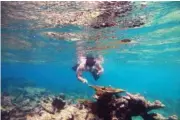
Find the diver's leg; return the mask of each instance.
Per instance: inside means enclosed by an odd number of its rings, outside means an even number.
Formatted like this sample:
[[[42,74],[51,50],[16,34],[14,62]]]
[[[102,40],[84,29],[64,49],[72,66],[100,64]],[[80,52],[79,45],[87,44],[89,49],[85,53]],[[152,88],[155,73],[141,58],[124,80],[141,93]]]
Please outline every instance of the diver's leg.
[[[97,71],[99,70],[95,69],[91,71],[91,73],[95,81],[96,80],[97,81],[100,77],[100,75],[96,74],[99,72]]]

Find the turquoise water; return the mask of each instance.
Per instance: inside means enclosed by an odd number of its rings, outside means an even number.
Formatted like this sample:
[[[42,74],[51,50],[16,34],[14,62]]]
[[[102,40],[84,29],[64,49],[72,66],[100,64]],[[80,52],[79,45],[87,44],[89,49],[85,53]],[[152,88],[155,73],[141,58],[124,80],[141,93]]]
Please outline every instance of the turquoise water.
[[[38,26],[40,21],[26,19],[26,20],[14,18],[14,20],[10,19],[6,21],[2,17],[1,40],[1,80],[8,77],[17,78],[24,78],[28,80],[32,80],[38,87],[42,87],[55,93],[63,92],[68,94],[73,93],[79,94],[90,97],[93,95],[93,90],[88,87],[77,80],[75,73],[71,68],[76,62],[77,58],[77,49],[81,46],[80,50],[86,52],[84,53],[92,52],[92,54],[102,55],[104,59],[104,72],[98,81],[94,81],[92,77],[88,72],[84,73],[84,76],[88,79],[89,83],[95,85],[108,86],[110,85],[114,87],[121,88],[133,93],[140,93],[151,100],[160,99],[165,105],[167,104],[169,110],[163,110],[169,114],[180,114],[180,112],[177,107],[180,106],[180,33],[180,2],[148,2],[146,7],[139,11],[132,12],[132,15],[143,15],[146,17],[146,21],[143,26],[136,28],[125,28],[118,26],[107,28],[95,29],[85,26],[68,25],[51,27],[42,27],[32,28]],[[44,32],[60,32],[86,34],[89,36],[96,36],[99,32],[101,35],[99,40],[95,41],[94,37],[85,38],[75,41],[72,39],[59,39],[48,37],[42,33]],[[109,45],[116,46],[115,48],[87,51],[83,50],[89,47],[106,46]],[[111,43],[127,38],[136,42],[132,44],[113,44]],[[111,36],[116,37],[114,40]],[[35,25],[32,23],[37,22]]]

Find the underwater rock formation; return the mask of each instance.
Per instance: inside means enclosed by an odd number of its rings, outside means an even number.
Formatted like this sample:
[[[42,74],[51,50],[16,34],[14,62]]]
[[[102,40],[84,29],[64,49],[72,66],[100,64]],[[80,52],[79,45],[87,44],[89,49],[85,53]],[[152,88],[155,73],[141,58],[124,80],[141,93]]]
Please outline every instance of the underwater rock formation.
[[[132,9],[132,3],[128,1],[112,1],[110,2],[106,1],[99,4],[99,9],[101,10],[101,14],[97,16],[91,24],[91,28],[92,27],[96,29],[102,28],[109,27],[117,26],[118,24],[118,23],[115,19],[118,17],[123,17],[129,13]]]
[[[86,101],[82,103],[86,106],[87,106],[91,107],[91,111],[95,114],[97,114],[99,117],[104,119],[105,120],[131,120],[133,116],[141,116],[146,120],[147,118],[151,120],[152,119],[157,120],[161,120],[162,116],[161,118],[159,117],[152,116],[152,114],[148,114],[148,112],[152,110],[162,108],[166,106],[161,103],[161,102],[157,100],[152,103],[146,100],[144,97],[137,94],[134,95],[129,93],[125,93],[128,95],[124,96],[117,95],[117,93],[125,92],[124,90],[120,89],[116,89],[109,87],[93,86],[89,86],[91,87],[96,91],[95,98],[98,100],[95,102],[88,102]],[[173,119],[177,118],[175,117],[169,117],[168,119],[172,118]],[[167,119],[163,117],[165,119],[163,120]],[[158,115],[160,114],[155,114]]]
[[[11,110],[12,112],[15,107],[12,103],[12,98],[11,97],[6,95],[2,95],[1,98],[1,104],[2,102],[1,107],[1,117],[3,120],[7,120],[10,119],[10,116]]]
[[[83,99],[78,99],[76,103],[69,102],[65,99],[65,95],[62,93],[56,96],[51,94],[45,96],[41,94],[38,100],[30,99],[25,95],[18,100],[14,97],[12,97],[7,94],[3,94],[1,98],[2,102],[1,108],[2,116],[2,120],[20,120],[18,119],[27,120],[36,120],[34,119],[41,120],[103,120],[131,120],[135,116],[141,116],[145,120],[178,120],[178,117],[176,115],[170,116],[167,118],[162,115],[158,113],[154,113],[150,112],[150,111],[162,108],[166,106],[157,100],[153,102],[148,101],[142,96],[138,94],[132,94],[125,91],[125,90],[113,88],[112,87],[96,86],[88,85],[96,91],[94,96],[95,100]]]
[[[56,114],[54,113],[58,112],[63,109],[66,103],[65,101],[60,98],[57,98],[57,97],[53,99],[50,98],[49,100],[49,98],[45,100],[44,99],[42,103],[41,101],[41,105],[43,109],[51,114]]]
[[[96,95],[97,99],[100,97],[102,97],[107,96],[107,95],[111,97],[112,95],[123,92],[125,91],[121,89],[114,89],[110,87],[98,86],[96,86],[88,85],[93,88],[96,92],[95,97]]]
[[[145,23],[138,17],[141,15],[136,14],[133,18],[132,16],[129,20],[125,20],[125,17],[129,15],[133,10],[138,9],[136,8],[141,9],[141,7],[130,1],[82,1],[74,2],[76,1],[63,2],[65,1],[60,2],[60,1],[56,2],[54,1],[50,2],[50,1],[42,2],[33,1],[29,2],[2,2],[2,26],[6,26],[12,22],[13,21],[19,20],[28,21],[30,20],[35,21],[28,25],[34,29],[39,28],[56,27],[66,25],[73,25],[86,26],[91,27],[97,29],[121,25],[126,25],[123,27],[135,27],[143,25]],[[135,20],[130,20],[134,18],[135,16]],[[22,26],[17,26],[20,27],[24,27]]]
[[[152,113],[148,114],[142,118],[145,120],[178,120],[177,116],[175,115],[170,116],[167,118],[166,118],[160,114],[156,113]]]
[[[26,114],[33,114],[31,113],[39,114],[39,112],[42,108],[40,107],[40,103],[41,99],[45,97],[48,93],[49,95],[49,91],[45,90],[46,89],[32,87],[26,86],[22,88],[21,86],[16,86],[7,88],[8,89],[8,93],[3,91],[2,94],[1,99],[2,103],[1,105],[2,119],[5,120],[13,119],[14,120],[25,119]],[[15,93],[17,94],[14,94]]]

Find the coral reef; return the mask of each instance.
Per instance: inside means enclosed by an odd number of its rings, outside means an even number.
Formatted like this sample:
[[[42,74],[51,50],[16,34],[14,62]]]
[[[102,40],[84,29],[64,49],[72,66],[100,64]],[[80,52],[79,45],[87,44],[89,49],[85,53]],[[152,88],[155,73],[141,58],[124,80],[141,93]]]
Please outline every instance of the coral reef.
[[[162,108],[166,106],[157,100],[152,103],[146,100],[144,97],[137,94],[134,95],[129,93],[125,93],[128,95],[124,96],[115,95],[118,93],[124,92],[126,91],[119,89],[114,89],[110,87],[93,86],[89,86],[95,89],[96,93],[95,98],[98,100],[94,103],[96,103],[96,113],[99,117],[104,119],[105,120],[131,120],[133,116],[142,116],[142,118],[152,120],[152,119],[155,120],[172,119],[176,120],[178,118],[175,116],[171,116],[168,118],[166,118],[162,116],[159,114],[153,113],[155,114],[149,114],[148,112],[152,110]]]
[[[160,114],[156,113],[152,113],[148,114],[142,118],[144,118],[144,120],[178,120],[177,116],[175,115],[170,116],[167,118],[166,118]]]
[[[8,23],[12,23],[12,20],[16,21],[17,20],[22,20],[26,21],[30,20],[35,21],[30,24],[31,28],[39,28],[56,27],[66,25],[75,25],[86,26],[91,27],[97,29],[108,27],[116,26],[121,25],[125,25],[122,27],[138,27],[144,25],[144,21],[140,19],[140,15],[136,14],[135,18],[133,17],[127,20],[125,20],[127,15],[131,15],[129,14],[136,8],[141,9],[142,7],[132,2],[128,1],[88,1],[82,2],[83,1],[74,2],[76,1],[63,2],[65,1],[59,2],[49,2],[51,1],[41,2],[34,1],[30,2],[2,2],[2,25],[7,27]],[[118,19],[117,21],[117,18],[125,18],[123,19]]]
[[[58,95],[50,95],[43,96],[37,100],[28,99],[28,95],[23,95],[20,100],[17,101],[15,97],[12,97],[7,94],[2,94],[2,103],[1,107],[2,117],[3,120],[17,120],[21,119],[32,120],[38,119],[39,120],[130,120],[136,116],[141,116],[145,120],[178,120],[178,117],[176,115],[170,116],[167,118],[162,115],[158,113],[150,112],[153,110],[163,108],[166,106],[157,100],[153,102],[148,101],[142,96],[138,94],[132,94],[125,91],[125,90],[113,88],[112,87],[96,86],[88,85],[95,90],[94,100],[84,99],[77,99],[75,104],[67,99],[64,99],[67,97],[62,93]],[[38,94],[34,94],[35,97]]]
[[[41,105],[43,109],[51,114],[54,114],[58,111],[62,110],[64,107],[66,103],[66,102],[61,99],[62,98],[57,97],[53,99],[49,98],[42,101],[44,102],[41,102]]]
[[[102,86],[103,87],[99,86],[95,86],[89,85],[91,87],[96,91],[96,96],[99,97],[103,97],[108,95],[112,96],[114,94],[121,93],[119,92],[124,92],[124,90],[120,89],[114,89],[110,87],[106,87]]]

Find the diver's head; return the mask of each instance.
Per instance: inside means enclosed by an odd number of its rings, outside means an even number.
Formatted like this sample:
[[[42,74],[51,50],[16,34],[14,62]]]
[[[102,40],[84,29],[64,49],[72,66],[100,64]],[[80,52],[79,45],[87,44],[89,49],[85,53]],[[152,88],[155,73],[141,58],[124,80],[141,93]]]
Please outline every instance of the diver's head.
[[[94,59],[94,58],[93,54],[89,53],[86,55],[87,60],[88,59]]]

